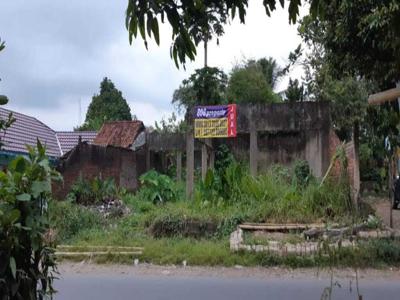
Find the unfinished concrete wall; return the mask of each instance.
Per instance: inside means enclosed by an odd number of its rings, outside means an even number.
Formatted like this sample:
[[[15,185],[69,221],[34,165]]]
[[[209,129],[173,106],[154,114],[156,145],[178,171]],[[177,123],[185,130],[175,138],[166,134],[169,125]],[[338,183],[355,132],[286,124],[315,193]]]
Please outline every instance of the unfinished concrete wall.
[[[305,102],[289,104],[287,103],[266,105],[241,105],[237,107],[238,115],[238,133],[237,138],[223,139],[214,139],[214,145],[227,144],[237,159],[244,161],[249,160],[250,138],[250,123],[253,118],[257,132],[258,161],[258,171],[263,171],[275,164],[291,165],[295,161],[301,159],[307,160],[315,176],[319,177],[323,176],[329,165],[330,160],[329,143],[330,122],[329,113],[329,105],[325,102]]]
[[[329,144],[330,120],[328,102],[303,102],[299,103],[284,103],[265,105],[237,105],[237,138],[211,139],[215,150],[220,144],[226,144],[238,160],[250,162],[250,126],[252,122],[257,138],[257,170],[262,171],[274,164],[290,165],[298,159],[303,159],[308,161],[315,176],[319,177],[323,176],[329,165],[330,159]],[[164,135],[155,133],[148,140],[151,151],[158,152],[179,150],[184,152],[186,144],[184,135]],[[194,144],[195,152],[195,166],[199,166],[202,158],[197,155],[201,149],[202,141],[196,139]],[[153,166],[160,170],[160,163],[155,160]]]

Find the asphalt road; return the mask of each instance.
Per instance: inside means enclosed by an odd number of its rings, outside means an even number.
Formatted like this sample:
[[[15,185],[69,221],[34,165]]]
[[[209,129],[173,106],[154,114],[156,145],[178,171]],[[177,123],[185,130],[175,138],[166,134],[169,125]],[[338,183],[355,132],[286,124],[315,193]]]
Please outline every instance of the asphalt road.
[[[182,277],[155,275],[150,276],[132,275],[82,275],[68,274],[55,283],[59,293],[55,296],[55,300],[87,300],[105,300],[140,299],[147,300],[160,299],[171,300],[186,299],[211,300],[215,299],[222,300],[244,299],[248,300],[253,299],[306,300],[321,299],[325,287],[329,286],[329,279],[312,278],[308,279],[274,278],[268,279],[246,278]],[[360,292],[365,300],[377,299],[382,300],[393,300],[400,299],[400,282],[392,280],[377,280],[369,279],[360,281]],[[340,286],[334,286],[331,299],[338,300],[350,299],[358,300],[354,281],[351,290],[349,279],[339,280]]]

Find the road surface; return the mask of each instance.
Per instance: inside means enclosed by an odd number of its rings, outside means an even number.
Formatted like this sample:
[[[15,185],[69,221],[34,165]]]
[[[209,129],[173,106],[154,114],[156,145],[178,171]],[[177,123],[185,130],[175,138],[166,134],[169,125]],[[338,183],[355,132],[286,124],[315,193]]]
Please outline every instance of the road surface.
[[[150,271],[142,272],[114,272],[109,272],[103,269],[99,272],[95,270],[88,272],[62,272],[60,280],[56,282],[56,287],[59,291],[54,300],[87,299],[105,300],[140,299],[146,300],[161,299],[170,300],[183,299],[206,300],[216,299],[220,300],[251,299],[307,300],[320,299],[326,287],[330,286],[330,276],[318,276],[314,273],[307,271],[298,275],[287,275],[292,273],[265,275],[267,276],[249,276],[249,271],[240,271],[236,274],[225,276],[220,274],[216,276],[212,269],[200,274],[191,272],[177,272],[167,268],[155,268]],[[359,289],[364,299],[373,300],[400,299],[400,283],[398,273],[393,276],[385,276],[386,272],[359,279]],[[354,278],[345,277],[337,280],[340,285],[334,285],[331,299],[339,300],[346,299],[358,299]]]

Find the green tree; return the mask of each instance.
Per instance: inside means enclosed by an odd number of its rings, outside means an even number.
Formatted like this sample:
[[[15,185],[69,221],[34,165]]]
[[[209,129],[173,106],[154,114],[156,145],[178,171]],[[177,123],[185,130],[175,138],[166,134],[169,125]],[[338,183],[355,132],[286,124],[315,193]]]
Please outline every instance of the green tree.
[[[290,77],[289,82],[286,92],[285,90],[285,93],[286,101],[291,102],[300,102],[304,101],[304,88],[303,84],[300,84],[298,80],[299,79],[292,80]]]
[[[355,133],[357,135],[359,131],[359,127],[364,121],[367,111],[368,88],[366,83],[353,77],[345,77],[339,80],[335,80],[331,78],[327,79],[321,87],[321,100],[331,102],[331,117],[334,129],[342,135],[342,138],[348,138]],[[358,141],[359,136],[354,136],[354,139]]]
[[[2,299],[13,300],[25,299],[29,300],[46,299],[54,293],[53,282],[55,278],[56,268],[53,245],[50,239],[46,239],[46,234],[49,234],[48,204],[51,197],[52,180],[60,180],[60,175],[51,168],[45,153],[45,149],[38,140],[36,149],[28,147],[29,153],[27,157],[19,156],[10,163],[6,171],[0,171],[0,284],[0,294]]]
[[[267,58],[265,58],[267,57],[256,60],[249,60],[247,63],[248,66],[255,65],[255,67],[260,69],[264,76],[268,84],[271,88],[272,90],[275,89],[277,83],[279,79],[283,74],[282,69],[278,64],[275,59],[271,57]]]
[[[359,0],[355,1],[335,0],[324,4],[324,14],[306,16],[301,22],[299,29],[301,35],[311,52],[307,54],[304,63],[306,67],[306,83],[308,96],[317,100],[330,98],[331,102],[332,120],[341,138],[348,138],[351,134],[356,142],[356,152],[360,141],[361,159],[366,160],[370,154],[377,164],[364,161],[359,162],[361,167],[372,166],[373,169],[361,170],[361,178],[365,174],[371,174],[368,180],[381,178],[385,172],[378,172],[379,168],[383,167],[384,158],[390,157],[391,153],[400,142],[398,129],[399,119],[397,103],[388,103],[379,107],[366,107],[366,94],[392,87],[400,76],[398,50],[399,52],[400,39],[398,22],[400,9],[398,1],[384,0],[385,1]],[[387,151],[384,146],[385,137],[390,139],[391,151]],[[353,130],[349,129],[353,123]]]
[[[167,119],[163,118],[158,122],[156,120],[155,123],[154,128],[156,132],[161,133],[181,133],[185,132],[186,127],[185,129],[186,124],[185,124],[184,120],[180,120],[178,119],[176,114],[173,112]]]
[[[223,25],[234,18],[238,15],[241,23],[245,23],[246,12],[248,5],[248,0],[228,1],[215,0],[203,1],[186,1],[164,0],[157,1],[141,0],[129,0],[126,13],[126,26],[128,30],[130,44],[139,33],[147,48],[147,38],[154,38],[157,44],[159,44],[159,19],[163,24],[166,19],[172,28],[172,42],[170,50],[170,54],[176,64],[185,64],[187,58],[194,60],[196,53],[196,47],[200,40],[204,39],[205,34],[215,33],[218,37],[223,34]],[[267,15],[274,11],[279,2],[282,7],[288,2],[289,20],[290,23],[295,23],[299,14],[300,0],[264,0],[263,5]],[[317,12],[320,8],[319,2],[325,2],[321,0],[309,0],[312,2],[310,7],[312,11]]]
[[[317,16],[307,16],[303,21],[303,39],[317,41],[323,48],[324,57],[331,67],[332,74],[337,77],[347,74],[353,76],[358,76],[377,82],[380,89],[392,87],[394,83],[400,79],[400,37],[400,3],[396,0],[384,0],[380,1],[372,0],[335,0],[331,1],[324,1],[324,13]]]
[[[98,95],[94,95],[88,109],[86,116],[85,123],[80,127],[76,130],[99,130],[104,122],[109,121],[132,120],[131,110],[127,102],[123,97],[121,91],[115,88],[115,87],[111,80],[106,77],[101,83],[100,88],[100,92]]]
[[[231,72],[228,84],[227,93],[227,98],[230,103],[269,103],[278,102],[282,99],[272,91],[271,82],[276,82],[273,75],[275,71],[271,71],[271,68],[263,68],[263,65],[259,63],[259,61],[250,60],[242,64],[234,67]]]
[[[177,104],[179,108],[186,110],[195,105],[208,105],[221,104],[226,102],[225,94],[227,83],[227,76],[223,71],[217,68],[205,67],[204,68],[195,70],[195,71],[188,79],[184,80],[179,88],[174,91],[172,103]]]
[[[306,83],[308,96],[317,100],[326,99],[326,89],[330,85],[329,81],[337,82],[341,80],[353,85],[357,82],[364,82],[369,93],[392,87],[400,77],[400,59],[398,55],[400,48],[400,5],[398,1],[388,0],[379,1],[369,0],[336,0],[332,1],[323,1],[323,14],[307,15],[301,22],[299,33],[311,52],[306,55],[303,63],[306,67]],[[334,118],[339,118],[344,121],[358,119],[361,127],[363,136],[371,140],[380,140],[379,144],[383,146],[383,139],[389,136],[393,147],[399,144],[394,134],[396,125],[394,122],[387,122],[383,116],[393,116],[398,109],[391,103],[378,108],[365,108],[365,103],[353,103],[354,97],[349,98],[341,98],[338,109],[332,108],[339,113],[332,115],[332,119],[338,125],[340,121],[336,122]],[[354,105],[359,106],[359,104],[365,109],[352,109],[345,118],[341,118],[346,105],[350,110]],[[369,125],[373,123],[380,128],[374,129]],[[370,121],[360,121],[365,118]],[[375,121],[371,122],[373,116]],[[338,126],[342,128],[349,126]],[[376,136],[377,132],[381,136]]]

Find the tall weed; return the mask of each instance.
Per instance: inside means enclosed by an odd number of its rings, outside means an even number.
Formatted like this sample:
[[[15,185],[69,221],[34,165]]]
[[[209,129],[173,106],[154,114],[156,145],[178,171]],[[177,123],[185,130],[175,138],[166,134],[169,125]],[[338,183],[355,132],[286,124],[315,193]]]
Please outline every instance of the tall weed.
[[[161,174],[154,170],[151,170],[144,174],[140,178],[140,183],[142,184],[142,188],[140,192],[140,197],[154,203],[163,203],[176,200],[177,198],[177,191],[175,182],[169,177],[167,175]]]
[[[82,230],[95,229],[100,229],[104,225],[104,221],[100,214],[93,211],[83,206],[72,203],[68,201],[52,201],[50,204],[50,221],[51,227],[56,230],[56,237],[59,242],[64,242],[70,239]]]

